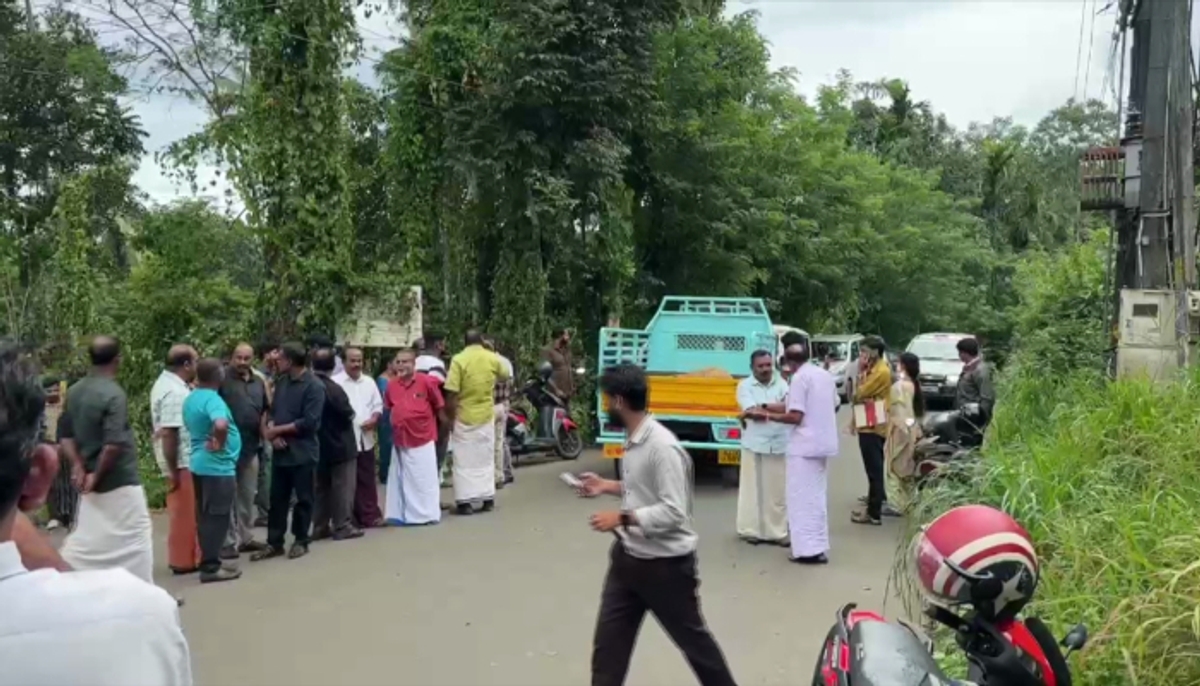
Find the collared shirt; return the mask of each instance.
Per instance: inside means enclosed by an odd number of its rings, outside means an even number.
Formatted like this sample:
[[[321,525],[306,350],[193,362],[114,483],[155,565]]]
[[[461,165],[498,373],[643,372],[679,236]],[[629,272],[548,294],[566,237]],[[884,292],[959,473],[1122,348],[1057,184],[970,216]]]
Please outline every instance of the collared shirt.
[[[453,357],[444,390],[458,394],[458,405],[457,420],[467,425],[475,426],[494,422],[494,391],[497,380],[509,379],[510,375],[500,361],[499,356],[480,345],[470,345]]]
[[[48,569],[26,571],[14,542],[0,542],[0,649],[0,683],[24,686],[54,686],[62,684],[86,684],[90,686],[191,686],[192,680],[189,651],[180,624],[176,601],[164,590],[137,578],[122,568],[64,572]]]
[[[742,447],[746,450],[760,454],[783,455],[786,449],[789,426],[778,422],[762,421],[747,421],[742,433]],[[752,376],[741,381],[737,388],[737,398],[739,405],[743,411],[757,406],[784,402],[788,392],[788,384],[781,377],[775,376],[765,385]]]
[[[622,510],[633,512],[639,524],[621,533],[624,548],[631,556],[646,559],[676,557],[695,552],[698,538],[692,524],[693,494],[693,463],[674,434],[648,415],[627,440],[621,464],[622,476]]]
[[[176,374],[165,369],[159,376],[152,387],[150,394],[150,403],[153,437],[153,448],[156,461],[162,473],[166,476],[168,469],[162,445],[161,429],[178,429],[177,467],[181,469],[188,469],[191,446],[191,439],[183,420],[182,407],[190,391],[186,382]]]
[[[318,436],[325,399],[324,385],[306,368],[299,377],[294,379],[289,375],[283,375],[277,380],[272,407],[272,420],[276,426],[296,424],[297,433],[282,437],[287,445],[281,449],[275,447],[272,451],[273,464],[280,466],[295,466],[318,463],[319,457],[319,445]]]
[[[885,358],[881,357],[865,374],[861,373],[855,391],[854,404],[860,404],[877,401],[883,401],[886,410],[890,403],[892,381],[891,369]],[[876,426],[857,429],[863,433],[871,433],[886,436],[887,432],[887,423],[882,423]]]
[[[71,434],[76,442],[87,473],[94,473],[101,454],[107,445],[119,446],[120,450],[108,472],[98,479],[94,489],[96,493],[109,492],[121,487],[140,485],[134,436],[128,420],[126,394],[113,378],[93,373],[73,385],[68,392],[67,414]]]
[[[388,382],[383,404],[388,408],[394,445],[413,449],[435,441],[438,437],[437,411],[444,407],[444,401],[438,381],[425,373],[416,373],[407,380],[397,377]]]
[[[837,456],[839,447],[836,414],[839,401],[835,379],[829,372],[816,365],[802,365],[792,377],[786,403],[787,412],[797,411],[803,414],[801,424],[791,426],[786,453],[789,458],[831,458]]]
[[[444,384],[447,377],[446,368],[444,363],[441,358],[431,354],[422,353],[415,359],[415,372],[424,373],[429,375],[439,384]]]
[[[364,430],[362,424],[378,414],[377,419],[382,419],[383,401],[377,382],[366,375],[360,374],[357,380],[347,374],[334,376],[334,380],[343,388],[355,413],[354,426],[355,441],[358,453],[372,450],[376,444],[376,429]]]
[[[215,389],[197,388],[186,398],[183,409],[184,420],[191,438],[191,450],[190,471],[201,476],[234,476],[241,451],[241,439],[238,427],[228,406]],[[205,444],[212,436],[214,425],[221,420],[227,421],[228,429],[224,445],[218,451],[210,451]]]
[[[957,387],[955,407],[960,408],[967,404],[974,403],[979,404],[984,413],[985,418],[990,418],[994,409],[995,401],[995,393],[991,378],[990,368],[983,361],[981,357],[977,357],[970,362],[965,364]]]
[[[493,396],[494,404],[499,405],[507,405],[511,399],[513,384],[514,369],[512,363],[504,356],[496,353],[507,372],[509,378],[497,380]]]
[[[225,378],[218,393],[228,406],[232,414],[241,438],[241,450],[239,459],[245,462],[257,455],[261,442],[261,418],[269,409],[270,403],[267,385],[263,378],[252,370],[248,379],[243,379],[235,368],[229,367],[225,373]]]

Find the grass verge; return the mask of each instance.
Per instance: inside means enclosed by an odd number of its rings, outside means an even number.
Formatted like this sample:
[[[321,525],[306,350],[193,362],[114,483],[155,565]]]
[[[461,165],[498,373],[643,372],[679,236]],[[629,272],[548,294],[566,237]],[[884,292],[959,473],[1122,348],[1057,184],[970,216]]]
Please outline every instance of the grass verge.
[[[1200,684],[1200,374],[1164,386],[1135,381],[1106,382],[1093,373],[1058,377],[1017,369],[1008,374],[981,461],[961,481],[947,481],[925,493],[918,511],[910,520],[914,527],[961,503],[985,503],[1000,507],[1018,519],[1032,534],[1042,562],[1042,580],[1030,612],[1042,617],[1059,636],[1077,622],[1087,623],[1092,636],[1087,650],[1071,659],[1076,684],[1091,686]]]

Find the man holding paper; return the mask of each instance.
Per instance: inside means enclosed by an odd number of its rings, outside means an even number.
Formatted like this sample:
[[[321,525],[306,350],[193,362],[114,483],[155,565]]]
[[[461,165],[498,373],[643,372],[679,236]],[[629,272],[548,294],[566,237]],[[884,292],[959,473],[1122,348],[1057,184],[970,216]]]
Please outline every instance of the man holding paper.
[[[862,341],[859,366],[860,375],[855,388],[851,432],[857,434],[859,445],[868,482],[867,507],[852,512],[851,520],[855,523],[880,526],[883,506],[886,499],[885,482],[885,443],[888,425],[888,414],[892,381],[891,371],[884,354],[885,345],[882,339],[876,336],[869,336]]]

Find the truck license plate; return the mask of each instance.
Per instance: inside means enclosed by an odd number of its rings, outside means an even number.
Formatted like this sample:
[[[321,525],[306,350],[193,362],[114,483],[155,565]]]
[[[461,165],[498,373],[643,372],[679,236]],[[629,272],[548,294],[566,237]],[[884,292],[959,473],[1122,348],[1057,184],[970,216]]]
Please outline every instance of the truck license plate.
[[[718,453],[718,465],[740,465],[740,450],[720,450]]]
[[[621,458],[624,452],[622,444],[609,443],[603,444],[603,455],[605,458],[614,459]]]

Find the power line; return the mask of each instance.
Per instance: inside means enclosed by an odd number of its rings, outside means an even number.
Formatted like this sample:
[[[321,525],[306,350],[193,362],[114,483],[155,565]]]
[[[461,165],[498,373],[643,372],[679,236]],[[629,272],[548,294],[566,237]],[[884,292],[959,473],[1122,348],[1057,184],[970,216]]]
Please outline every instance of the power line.
[[[1082,100],[1086,102],[1088,95],[1088,87],[1090,79],[1090,70],[1092,59],[1093,47],[1095,39],[1095,24],[1096,12],[1095,10],[1096,0],[1091,0],[1091,5],[1092,9],[1089,33],[1089,42],[1087,54],[1087,61],[1085,67],[1085,71],[1084,86],[1082,96]]]
[[[1073,91],[1073,97],[1078,99],[1079,80],[1083,46],[1084,29],[1086,22],[1087,6],[1088,0],[1082,0],[1079,34],[1077,44],[1077,58],[1075,70],[1075,77]]]

